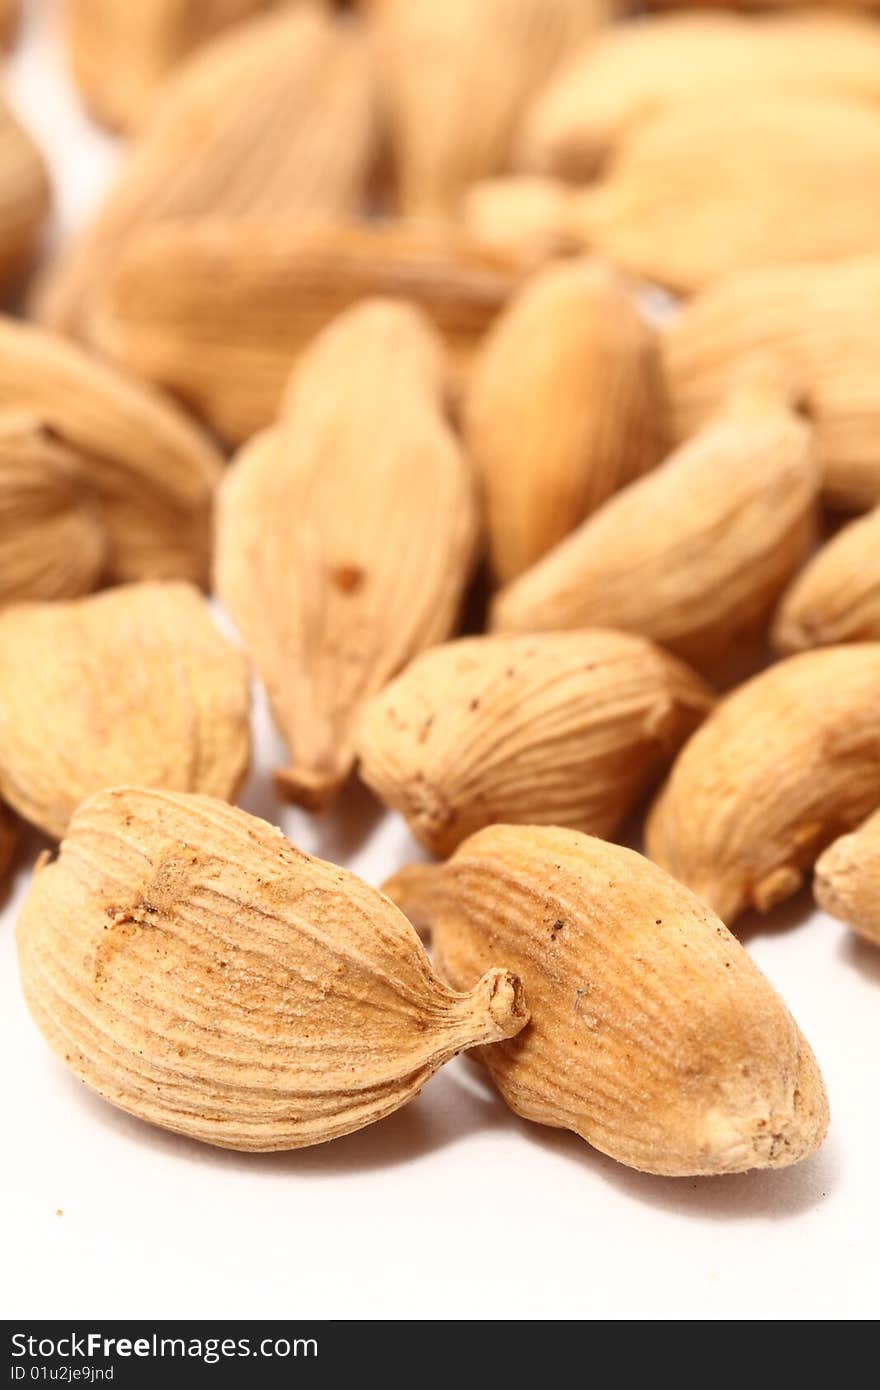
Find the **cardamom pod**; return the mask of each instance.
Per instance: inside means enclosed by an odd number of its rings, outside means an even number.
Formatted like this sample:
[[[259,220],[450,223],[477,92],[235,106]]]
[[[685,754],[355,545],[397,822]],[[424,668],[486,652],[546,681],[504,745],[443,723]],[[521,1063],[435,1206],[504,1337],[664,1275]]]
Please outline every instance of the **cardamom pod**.
[[[316,809],[327,804],[353,767],[355,725],[362,705],[423,648],[449,636],[475,556],[479,520],[471,471],[444,416],[446,377],[440,341],[424,317],[407,305],[374,299],[349,310],[320,334],[294,371],[277,428],[258,437],[235,461],[220,491],[216,564],[217,587],[266,685],[278,725],[291,751],[291,765],[277,777],[283,791],[302,804]]]
[[[577,193],[571,216],[583,246],[597,251],[627,271],[685,295],[733,271],[777,264],[834,261],[843,257],[880,252],[880,112],[867,104],[829,98],[777,98],[728,93],[729,100],[702,102],[699,96],[635,128],[611,158],[602,180]]]
[[[880,944],[880,813],[875,813],[853,832],[834,841],[816,863],[813,885],[816,901],[826,912],[844,922],[861,937],[875,944]]]
[[[743,684],[725,698],[686,744],[648,818],[646,844],[649,857],[680,879],[728,923],[749,907],[764,912],[800,889],[805,872],[833,839],[857,825],[880,805],[880,730],[876,716],[880,674],[880,642],[811,650],[785,659]]]
[[[867,640],[880,640],[880,512],[879,508],[850,523],[822,547],[802,572],[795,577],[778,610],[773,631],[775,646],[784,653],[816,646]]]
[[[228,441],[242,443],[275,419],[291,366],[322,328],[361,299],[374,296],[404,298],[421,307],[442,334],[456,369],[466,369],[486,330],[521,277],[523,261],[491,251],[456,229],[393,223],[344,223],[301,226],[288,220],[247,224],[209,221],[154,227],[132,238],[109,277],[90,321],[90,337],[105,354],[175,394]]]
[[[873,175],[880,159],[880,115],[873,105],[825,96],[781,98],[731,91],[724,100],[702,101],[698,94],[635,126],[603,164],[599,178],[579,188],[550,180],[538,197],[533,186],[526,219],[515,220],[504,235],[503,215],[515,198],[508,179],[477,186],[464,211],[471,232],[476,231],[475,208],[493,244],[511,253],[559,246],[598,253],[628,273],[688,296],[737,271],[815,262],[834,265],[843,258],[880,254],[880,184]]]
[[[496,631],[556,630],[598,625],[642,633],[720,680],[753,657],[786,584],[808,556],[815,535],[820,478],[808,425],[786,404],[783,383],[774,380],[774,366],[759,359],[743,364],[740,378],[722,410],[657,469],[622,490],[547,555],[498,594],[491,612]]]
[[[77,805],[94,791],[126,781],[173,790],[198,791],[232,799],[246,774],[250,752],[248,671],[244,656],[218,633],[204,599],[195,589],[181,583],[146,583],[123,586],[92,597],[64,602],[19,604],[0,612],[0,798],[52,837],[61,838]]]
[[[636,19],[609,26],[581,47],[541,90],[527,111],[518,141],[517,160],[520,167],[577,181],[592,177],[605,158],[640,125],[697,97],[709,109],[756,94],[775,97],[830,95],[874,102],[880,99],[880,34],[872,20],[829,10],[751,17],[719,12],[697,13],[690,11]]]
[[[110,1102],[146,1121],[208,1143],[241,1150],[289,1149],[326,1141],[375,1122],[412,1099],[437,1068],[462,1048],[494,1041],[519,1030],[528,1017],[517,980],[504,970],[490,970],[468,992],[455,992],[435,977],[417,935],[392,904],[349,872],[298,851],[275,827],[208,797],[127,788],[100,792],[77,810],[57,860],[38,867],[17,927],[21,978],[30,1011],[47,1041],[78,1077]]]
[[[194,49],[235,22],[245,19],[268,7],[269,0],[139,0],[134,4],[119,4],[117,0],[66,0],[67,40],[74,78],[92,116],[113,129],[127,131],[141,125],[166,74]]]
[[[36,327],[0,316],[0,414],[32,415],[44,437],[34,446],[44,457],[49,444],[57,462],[62,448],[77,480],[84,509],[97,499],[106,543],[105,570],[108,579],[184,578],[203,583],[208,567],[213,490],[222,472],[222,458],[207,437],[168,401],[145,384],[105,364],[61,338]],[[77,564],[92,572],[98,547],[93,532]],[[40,543],[35,533],[33,563]],[[27,548],[27,533],[18,540]]]
[[[37,316],[50,327],[85,336],[90,306],[132,234],[153,223],[215,215],[238,220],[287,215],[293,218],[324,218],[356,212],[364,199],[373,163],[376,132],[373,80],[366,39],[357,27],[338,22],[311,4],[302,3],[250,21],[204,46],[169,80],[94,221],[40,281],[34,305]]]
[[[813,1153],[824,1137],[829,1117],[823,1082],[810,1048],[777,994],[731,934],[690,892],[636,853],[568,829],[497,825],[471,836],[445,865],[412,865],[385,885],[385,891],[415,922],[430,926],[437,968],[456,989],[472,986],[490,958],[503,961],[523,979],[531,1021],[517,1038],[481,1048],[478,1054],[510,1108],[526,1119],[574,1131],[594,1147],[633,1168],[670,1176],[723,1173],[789,1165]]]
[[[361,775],[386,805],[404,814],[417,840],[439,855],[449,854],[467,835],[494,822],[562,825],[611,836],[712,706],[712,693],[687,667],[641,638],[599,629],[518,637],[492,636],[470,638],[430,648],[366,705],[357,743]]]
[[[0,413],[0,605],[32,599],[72,598],[86,593],[97,586],[106,562],[107,539],[98,499],[88,486],[82,461],[44,422],[27,413],[9,411]]]
[[[535,563],[619,488],[653,467],[663,455],[665,404],[656,339],[613,270],[598,263],[575,261],[551,266],[529,279],[496,323],[477,358],[465,402],[465,440],[482,478],[487,514],[490,558],[497,581],[505,584]]]
[[[876,369],[880,354],[880,255],[838,260],[832,264],[782,267],[740,273],[718,281],[689,303],[666,336],[665,359],[671,397],[674,433],[680,439],[689,437],[721,402],[743,357],[755,349],[775,353],[794,370],[801,398],[813,425],[824,476],[824,499],[831,507],[861,511],[880,503],[880,378]]]
[[[373,14],[380,81],[399,184],[399,200],[405,216],[447,217],[456,215],[460,199],[468,184],[505,166],[515,131],[523,106],[582,37],[594,31],[609,11],[605,0],[386,0]]]

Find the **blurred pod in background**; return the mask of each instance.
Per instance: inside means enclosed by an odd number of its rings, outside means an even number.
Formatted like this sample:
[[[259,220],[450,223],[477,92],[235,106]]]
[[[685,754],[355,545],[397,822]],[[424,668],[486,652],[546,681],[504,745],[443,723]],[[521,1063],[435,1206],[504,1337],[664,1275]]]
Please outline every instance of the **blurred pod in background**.
[[[285,217],[245,223],[214,219],[154,226],[133,235],[95,300],[89,320],[89,338],[104,353],[178,396],[227,441],[239,444],[275,420],[285,383],[297,358],[329,322],[360,299],[376,295],[404,299],[421,308],[441,334],[458,377],[466,371],[486,331],[519,282],[524,268],[521,259],[486,247],[465,232],[448,225],[343,220],[316,224]]]
[[[617,490],[655,466],[664,454],[665,402],[656,334],[640,316],[626,285],[613,269],[596,260],[575,260],[549,266],[526,283],[486,339],[476,361],[465,402],[465,438],[484,487],[492,568],[499,584],[509,582],[538,560]]]
[[[880,501],[880,255],[842,259],[828,264],[810,264],[743,272],[719,279],[692,300],[665,336],[665,358],[671,401],[673,431],[679,440],[686,440],[720,404],[737,374],[741,360],[755,350],[774,353],[793,370],[800,401],[814,426],[817,448],[823,471],[823,499],[828,506],[843,510],[867,510]]]
[[[833,96],[876,103],[880,98],[880,30],[865,17],[826,10],[796,10],[792,13],[745,17],[729,12],[681,13],[636,19],[611,26],[579,46],[526,109],[517,140],[515,163],[524,171],[578,180],[592,177],[606,157],[637,128],[697,97],[710,109],[734,100],[738,105],[754,97]]]
[[[380,82],[396,170],[400,207],[405,216],[455,217],[461,197],[470,183],[507,167],[514,134],[525,105],[560,63],[609,15],[608,0],[382,0],[372,5]]]
[[[273,0],[133,0],[64,0],[66,33],[74,79],[92,116],[113,130],[129,131],[140,126],[165,75],[193,50],[231,24],[269,8]]]
[[[305,3],[254,19],[208,44],[162,86],[161,97],[93,222],[69,251],[47,269],[34,299],[37,316],[50,327],[83,336],[91,302],[134,232],[152,223],[216,214],[233,220],[285,215],[307,219],[349,214],[362,208],[374,162],[376,131],[373,78],[365,39],[360,29]]]

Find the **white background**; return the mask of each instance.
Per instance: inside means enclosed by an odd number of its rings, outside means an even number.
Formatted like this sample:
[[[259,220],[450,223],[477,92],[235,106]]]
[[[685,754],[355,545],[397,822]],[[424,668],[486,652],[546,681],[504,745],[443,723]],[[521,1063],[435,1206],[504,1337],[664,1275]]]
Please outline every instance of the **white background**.
[[[811,912],[806,898],[768,922],[748,921],[745,942],[787,1001],[813,1045],[827,1080],[833,1115],[831,1134],[819,1156],[795,1169],[720,1179],[668,1180],[638,1175],[598,1155],[575,1137],[519,1122],[492,1094],[474,1067],[458,1060],[437,1076],[411,1106],[369,1130],[324,1147],[278,1156],[244,1156],[200,1146],[130,1119],[86,1091],[49,1053],[26,1014],[18,987],[13,938],[16,909],[27,886],[29,861],[23,863],[0,918],[0,1042],[3,1118],[0,1134],[0,1315],[32,1318],[195,1317],[840,1319],[877,1316],[880,1290],[880,952],[853,942],[844,928]],[[89,129],[78,112],[44,1],[32,15],[7,79],[14,102],[51,160],[64,235],[85,218],[114,163],[112,143]],[[279,755],[265,717],[258,714],[258,761],[243,804],[280,824],[303,847],[345,862],[376,884],[414,851],[404,826],[390,817],[377,822],[363,793],[346,815],[319,824],[275,802],[267,772]]]

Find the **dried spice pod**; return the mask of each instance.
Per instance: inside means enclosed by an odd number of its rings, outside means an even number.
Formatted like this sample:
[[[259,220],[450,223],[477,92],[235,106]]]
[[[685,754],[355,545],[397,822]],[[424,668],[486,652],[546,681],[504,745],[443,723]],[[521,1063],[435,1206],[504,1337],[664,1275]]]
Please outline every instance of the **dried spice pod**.
[[[0,99],[0,238],[0,291],[14,288],[34,259],[49,211],[51,195],[48,175],[43,157],[30,137],[16,119],[6,104]]]
[[[610,26],[582,46],[538,94],[525,116],[517,143],[517,163],[521,168],[571,179],[591,177],[609,153],[639,125],[678,106],[684,100],[702,99],[707,108],[761,94],[774,97],[829,95],[873,102],[880,100],[880,32],[869,19],[836,11],[802,10],[791,14],[746,18],[729,13],[683,13],[636,19]]]
[[[22,816],[52,836],[61,838],[78,803],[98,789],[126,781],[177,791],[198,791],[232,800],[247,771],[250,748],[248,671],[244,655],[221,636],[201,595],[191,586],[172,582],[127,585],[92,597],[64,602],[19,604],[0,613],[0,796]]]
[[[779,267],[733,275],[712,286],[688,304],[667,335],[665,357],[671,397],[674,430],[678,438],[686,438],[716,409],[743,357],[756,348],[775,352],[791,365],[814,428],[824,472],[825,502],[844,509],[864,510],[880,503],[880,344],[880,256],[845,259],[829,265]]]
[[[83,462],[43,421],[27,413],[0,412],[0,605],[32,599],[74,598],[89,592],[99,582],[106,560],[107,538],[99,500],[89,487]]]
[[[665,401],[656,336],[641,316],[616,273],[598,262],[576,261],[550,266],[529,280],[492,329],[477,359],[465,401],[465,439],[482,479],[487,514],[490,560],[497,581],[507,583],[538,560],[617,490],[656,465],[663,453]]]
[[[423,648],[450,635],[475,555],[478,525],[475,491],[469,466],[443,414],[445,373],[440,342],[425,319],[410,307],[376,299],[346,312],[319,336],[294,373],[278,428],[257,438],[235,463],[221,490],[215,571],[220,596],[241,632],[268,691],[278,725],[291,751],[290,767],[277,775],[281,789],[299,803],[318,809],[329,802],[352,768],[355,725],[361,706]]]
[[[686,744],[648,818],[646,843],[648,855],[687,885],[729,924],[748,907],[766,911],[798,890],[805,874],[825,847],[880,806],[880,730],[876,715],[880,684],[880,642],[825,648],[789,657],[748,681],[726,697]]]
[[[786,653],[824,645],[880,639],[880,512],[880,507],[844,527],[835,537],[827,542],[794,581],[785,595],[776,616],[773,634],[776,647]]]
[[[611,835],[714,704],[709,688],[687,667],[641,638],[596,629],[520,637],[482,636],[437,646],[422,654],[365,707],[357,743],[361,775],[387,806],[404,814],[417,840],[439,855],[449,854],[466,836],[494,822],[563,825],[605,836]]]
[[[112,129],[128,131],[141,125],[165,76],[192,51],[230,25],[268,8],[270,0],[139,0],[134,4],[121,4],[116,0],[65,0],[68,49],[74,77],[91,114]]]
[[[183,578],[202,583],[207,574],[213,489],[222,472],[222,459],[212,444],[183,414],[156,392],[43,329],[0,317],[0,413],[31,414],[77,456],[82,474],[82,497],[98,497],[107,540],[106,574],[109,579]]]
[[[85,335],[90,304],[133,233],[153,223],[214,215],[240,220],[278,216],[301,218],[345,215],[360,208],[372,168],[376,128],[372,72],[366,40],[358,28],[336,22],[310,4],[302,3],[239,26],[205,46],[170,79],[92,225],[44,276],[35,300],[36,315],[49,326],[79,335]]]
[[[444,865],[413,865],[385,885],[385,890],[416,922],[431,927],[435,964],[455,988],[466,988],[478,979],[487,958],[503,961],[522,978],[531,1018],[518,1039],[482,1048],[478,1054],[510,1108],[526,1119],[576,1132],[594,1147],[634,1169],[671,1176],[725,1173],[786,1166],[812,1154],[824,1137],[829,1117],[824,1087],[813,1053],[779,997],[736,940],[702,903],[665,873],[628,849],[560,828],[499,825],[474,834]]]
[[[617,494],[536,565],[498,593],[492,608],[492,625],[501,632],[549,630],[599,625],[643,633],[719,679],[729,674],[732,661],[741,666],[753,656],[785,586],[808,555],[815,535],[820,476],[809,427],[785,402],[783,383],[773,380],[773,369],[762,359],[744,364],[737,384],[722,410],[690,441],[679,448],[660,467]]]
[[[818,905],[832,916],[844,922],[861,937],[875,944],[880,944],[880,813],[875,813],[853,832],[833,842],[816,863],[813,884],[814,894]]]
[[[484,333],[522,276],[523,262],[485,248],[461,232],[402,224],[344,223],[306,226],[282,221],[246,225],[209,221],[156,227],[133,239],[111,276],[90,320],[90,337],[105,354],[176,394],[227,439],[241,443],[274,420],[292,363],[333,318],[366,296],[405,298],[421,307],[441,333],[456,367],[465,369]]]
[[[880,160],[880,113],[875,106],[833,98],[779,98],[731,93],[728,100],[708,103],[697,96],[635,127],[610,156],[598,181],[571,192],[560,208],[545,200],[555,222],[540,232],[546,243],[562,239],[605,256],[623,270],[687,295],[734,271],[791,263],[824,262],[880,251],[880,182],[874,177]]]
[[[504,168],[522,107],[578,42],[605,18],[609,7],[603,0],[386,0],[376,11],[374,23],[382,93],[399,184],[399,199],[404,215],[441,218],[454,215],[463,192],[471,182]]]
[[[238,1150],[279,1150],[324,1142],[377,1121],[412,1099],[439,1066],[462,1048],[506,1038],[523,1026],[527,1016],[518,982],[504,970],[491,970],[468,992],[455,992],[435,977],[417,935],[392,904],[349,872],[300,852],[274,827],[211,798],[133,789],[100,792],[77,811],[56,862],[38,867],[18,925],[19,968],[29,1008],[44,1037],[77,1076],[107,1100],[144,1120],[201,1141]]]

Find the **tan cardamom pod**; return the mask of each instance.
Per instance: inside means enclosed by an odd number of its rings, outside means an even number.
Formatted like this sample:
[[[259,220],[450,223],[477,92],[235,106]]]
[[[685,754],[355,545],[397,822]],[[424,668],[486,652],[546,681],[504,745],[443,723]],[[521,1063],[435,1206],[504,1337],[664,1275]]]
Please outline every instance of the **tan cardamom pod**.
[[[604,158],[639,125],[698,97],[707,109],[749,96],[837,96],[876,102],[880,96],[880,35],[873,20],[819,10],[749,18],[722,12],[669,14],[610,25],[578,50],[540,92],[526,113],[518,144],[519,166],[577,181],[593,176]]]
[[[455,992],[435,977],[415,932],[387,899],[345,870],[298,851],[276,828],[211,798],[133,789],[98,793],[77,811],[56,862],[38,867],[17,929],[21,977],[29,1009],[47,1041],[79,1078],[112,1103],[142,1119],[204,1142],[242,1150],[290,1149],[329,1140],[375,1122],[412,1099],[439,1066],[463,1048],[498,1040],[519,1030],[528,1018],[518,981],[505,970],[490,970],[466,992]]]
[[[74,598],[88,592],[97,585],[105,565],[107,538],[98,498],[89,487],[82,461],[39,419],[24,412],[0,412],[0,606],[30,599]]]
[[[217,587],[268,689],[276,720],[291,751],[291,764],[278,778],[283,791],[306,806],[320,807],[330,800],[353,767],[355,724],[362,705],[423,648],[444,639],[452,630],[475,555],[479,521],[471,470],[444,416],[445,370],[440,341],[422,315],[407,305],[374,299],[346,312],[318,337],[293,374],[278,428],[257,438],[235,462],[220,491],[216,567]]]
[[[0,100],[0,245],[0,290],[6,291],[16,286],[33,262],[49,211],[51,194],[48,175],[43,157],[30,137],[1,98]]]
[[[86,337],[91,303],[133,233],[153,223],[215,215],[233,219],[273,217],[322,218],[352,213],[361,206],[372,168],[376,128],[373,82],[366,40],[357,27],[338,22],[311,4],[304,3],[260,17],[219,37],[199,51],[169,80],[94,221],[42,279],[35,303],[37,315],[49,326]]]
[[[663,455],[665,404],[656,335],[640,315],[620,279],[610,268],[588,261],[570,261],[547,268],[528,280],[496,323],[477,358],[465,401],[465,440],[483,481],[491,562],[497,581],[507,583],[536,562],[618,489],[652,468]]]
[[[48,449],[59,462],[62,449],[78,479],[83,508],[97,498],[106,539],[106,572],[109,579],[182,578],[204,583],[208,567],[213,490],[223,470],[222,458],[207,437],[167,400],[143,383],[103,363],[58,336],[24,323],[0,317],[0,414],[30,415],[43,429],[34,447],[44,458]],[[78,561],[90,570],[98,546],[93,534]]]
[[[865,256],[819,265],[779,267],[733,275],[709,287],[689,304],[666,336],[665,353],[675,432],[679,439],[688,437],[714,411],[728,390],[742,358],[753,350],[773,351],[790,364],[814,430],[824,477],[824,497],[829,506],[861,511],[880,503],[880,379],[880,256]]]
[[[880,813],[875,813],[852,833],[844,836],[833,842],[816,863],[813,885],[816,902],[828,913],[844,922],[861,937],[875,944],[880,944]]]
[[[880,254],[880,183],[874,175],[880,159],[880,113],[870,104],[825,96],[784,98],[734,91],[708,103],[699,94],[636,126],[610,155],[596,180],[579,188],[560,186],[556,197],[545,196],[541,205],[551,224],[527,227],[531,244],[551,247],[556,242],[599,253],[625,271],[681,294],[692,294],[737,271],[815,262],[830,264],[851,256]],[[479,205],[484,221],[497,225],[505,196],[505,183],[482,192]],[[496,232],[492,241],[515,252],[524,238],[523,227],[513,227],[506,242]]]
[[[802,572],[796,576],[781,603],[774,625],[774,642],[780,651],[791,652],[811,647],[864,640],[880,640],[880,512],[879,508],[848,524],[823,546]]]
[[[473,986],[489,959],[503,961],[523,979],[531,1020],[518,1038],[480,1049],[479,1055],[510,1108],[528,1120],[572,1130],[604,1153],[634,1168],[671,1176],[736,1172],[791,1164],[813,1153],[824,1137],[829,1117],[823,1082],[811,1050],[783,1003],[737,941],[703,904],[661,870],[630,850],[562,828],[498,825],[469,838],[445,865],[411,865],[384,888],[418,924],[430,926],[437,967],[455,988]]]
[[[357,747],[361,775],[386,805],[403,813],[419,842],[440,855],[450,853],[466,836],[494,822],[562,825],[610,836],[713,705],[712,693],[690,669],[643,639],[609,631],[593,630],[518,637],[493,636],[469,638],[432,648],[421,656],[367,705],[361,722]]]
[[[268,8],[269,0],[141,0],[120,4],[118,0],[66,0],[67,41],[74,78],[92,116],[113,129],[127,131],[141,126],[166,75],[192,51],[230,25]]]
[[[728,694],[686,744],[649,816],[646,843],[648,855],[688,886],[728,923],[750,907],[764,912],[798,890],[806,872],[829,843],[880,806],[880,725],[876,716],[880,691],[880,643],[864,643],[800,653],[771,667]]]
[[[680,447],[660,467],[621,491],[540,561],[499,593],[492,609],[493,628],[502,631],[548,631],[596,625],[638,632],[665,646],[700,669],[721,677],[733,661],[744,662],[762,637],[784,587],[808,555],[814,538],[820,479],[808,425],[785,402],[782,384],[763,374],[768,365],[761,360],[744,365],[741,379],[722,410],[691,440]]]
[[[462,194],[470,183],[506,165],[515,129],[525,103],[580,40],[595,29],[609,10],[604,0],[385,0],[375,13],[379,77],[399,183],[399,199],[405,216],[454,217]]]
[[[106,355],[178,396],[230,442],[242,443],[275,419],[291,366],[319,332],[342,312],[368,296],[404,298],[421,307],[442,335],[456,369],[466,369],[486,330],[522,276],[522,260],[490,250],[457,230],[396,223],[333,223],[305,225],[283,220],[244,224],[209,220],[155,227],[132,237],[99,296],[91,323],[91,337]]]
[[[27,819],[53,837],[62,837],[78,803],[98,789],[128,781],[171,790],[197,791],[232,799],[246,774],[250,752],[248,671],[243,654],[220,636],[203,596],[186,584],[142,583],[73,601],[14,605],[0,613],[0,797]]]

